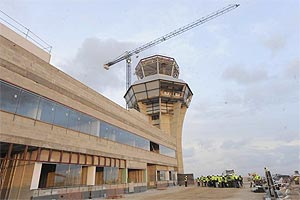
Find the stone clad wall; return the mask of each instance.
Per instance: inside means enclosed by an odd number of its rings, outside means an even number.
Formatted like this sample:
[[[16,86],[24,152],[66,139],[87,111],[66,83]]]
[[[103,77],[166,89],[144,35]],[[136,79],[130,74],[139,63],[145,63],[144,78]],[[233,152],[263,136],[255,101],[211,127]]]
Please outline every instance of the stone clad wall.
[[[6,81],[20,86],[31,91],[78,110],[91,115],[101,120],[108,122],[153,141],[171,148],[175,148],[175,138],[167,136],[157,128],[150,125],[147,120],[143,121],[139,116],[135,116],[134,112],[130,112],[109,100],[76,80],[13,43],[5,38],[0,36],[0,65],[1,69],[0,78]],[[147,160],[155,163],[176,165],[175,159],[143,150],[131,147],[89,135],[76,132],[59,127],[51,126],[45,123],[9,114],[2,114],[4,127],[1,130],[2,137],[13,142],[17,141],[23,143],[28,142],[32,145],[54,147],[62,149],[71,149],[75,151],[87,151],[98,154],[102,153],[112,156],[133,159],[143,162]],[[18,136],[12,139],[10,135]],[[145,157],[145,153],[150,155]]]

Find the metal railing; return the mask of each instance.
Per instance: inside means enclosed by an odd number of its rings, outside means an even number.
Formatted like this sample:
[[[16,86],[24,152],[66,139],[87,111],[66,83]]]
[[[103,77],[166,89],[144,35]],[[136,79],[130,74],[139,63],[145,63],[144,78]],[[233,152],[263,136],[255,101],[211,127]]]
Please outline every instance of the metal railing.
[[[32,192],[32,198],[39,197],[57,195],[67,197],[72,197],[70,196],[76,197],[73,195],[77,195],[77,198],[67,198],[70,199],[80,199],[79,196],[80,198],[83,194],[82,193],[88,192],[91,194],[92,192],[99,191],[103,191],[103,195],[106,197],[115,197],[124,195],[126,192],[127,194],[126,189],[128,189],[128,193],[131,186],[134,191],[135,186],[136,187],[140,187],[147,186],[147,183],[122,183],[111,185],[107,184],[90,186],[86,185],[70,186],[55,187],[49,188],[40,188],[31,190]]]
[[[3,23],[16,31],[26,38],[28,40],[29,40],[50,54],[52,49],[52,46],[50,45],[33,32],[28,28],[23,25],[17,21],[1,10],[0,11],[0,22],[4,22]]]

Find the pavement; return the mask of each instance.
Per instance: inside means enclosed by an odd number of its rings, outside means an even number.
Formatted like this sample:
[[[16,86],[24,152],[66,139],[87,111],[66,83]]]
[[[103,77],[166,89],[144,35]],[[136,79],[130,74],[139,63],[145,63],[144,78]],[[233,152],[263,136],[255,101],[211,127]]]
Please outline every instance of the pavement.
[[[159,189],[150,189],[144,192],[139,193],[123,194],[115,197],[115,199],[141,200],[201,200],[218,200],[222,199],[229,200],[264,200],[265,193],[256,193],[252,192],[248,183],[241,188],[220,188],[202,187],[198,187],[193,185],[187,186],[189,187],[179,186],[170,187]],[[300,200],[300,188],[294,188],[287,199],[290,200]],[[99,198],[100,200],[104,198]]]

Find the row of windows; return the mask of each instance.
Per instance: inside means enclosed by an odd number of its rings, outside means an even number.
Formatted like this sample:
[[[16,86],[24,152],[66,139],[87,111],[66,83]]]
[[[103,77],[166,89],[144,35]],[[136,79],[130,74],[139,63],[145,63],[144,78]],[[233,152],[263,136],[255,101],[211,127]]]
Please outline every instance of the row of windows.
[[[11,85],[0,80],[0,89],[1,93],[0,98],[0,108],[5,111],[13,113],[31,118],[55,125],[60,126],[80,132],[89,134],[110,140],[135,147],[150,151],[150,141],[139,136],[104,122],[85,114],[72,109],[23,89]],[[169,148],[159,144],[161,150],[159,153],[169,156],[175,157],[175,150]]]
[[[88,174],[87,175],[88,168],[87,166],[68,164],[49,164],[43,163],[40,176],[39,184],[39,188],[62,187],[85,185],[87,184],[87,180]],[[116,167],[96,167],[95,180],[95,185],[110,184],[114,184],[125,183],[125,177],[122,176],[122,172],[123,170]]]

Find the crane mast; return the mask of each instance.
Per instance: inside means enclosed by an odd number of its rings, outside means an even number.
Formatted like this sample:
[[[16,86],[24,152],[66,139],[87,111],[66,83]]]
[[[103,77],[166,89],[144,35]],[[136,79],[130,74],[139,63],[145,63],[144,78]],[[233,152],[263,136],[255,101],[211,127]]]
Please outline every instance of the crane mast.
[[[126,90],[128,90],[130,86],[131,82],[131,56],[139,53],[145,50],[163,42],[169,39],[189,30],[195,27],[205,23],[211,20],[232,10],[238,7],[240,5],[238,4],[231,4],[206,16],[199,19],[195,21],[177,29],[167,34],[149,42],[141,46],[130,51],[127,51],[115,59],[105,64],[104,63],[104,68],[108,70],[111,66],[121,61],[126,60]]]

